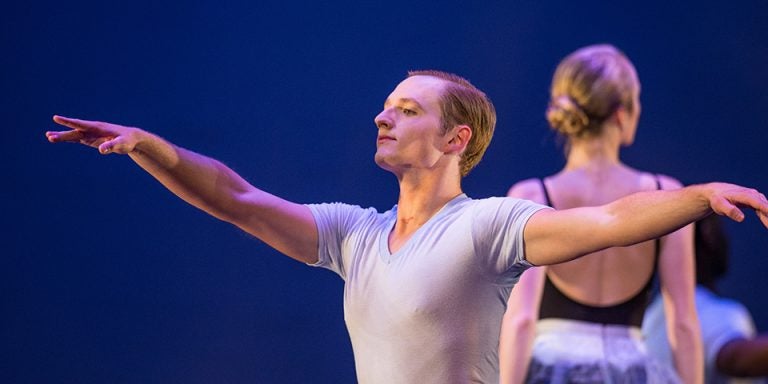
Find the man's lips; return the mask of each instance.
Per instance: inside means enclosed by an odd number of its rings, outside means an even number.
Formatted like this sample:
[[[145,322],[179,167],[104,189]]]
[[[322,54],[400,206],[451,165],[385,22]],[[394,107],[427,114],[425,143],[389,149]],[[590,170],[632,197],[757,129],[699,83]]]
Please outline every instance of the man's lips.
[[[395,138],[390,136],[383,135],[379,135],[377,138],[377,142],[381,143],[382,142],[391,141],[395,141]]]

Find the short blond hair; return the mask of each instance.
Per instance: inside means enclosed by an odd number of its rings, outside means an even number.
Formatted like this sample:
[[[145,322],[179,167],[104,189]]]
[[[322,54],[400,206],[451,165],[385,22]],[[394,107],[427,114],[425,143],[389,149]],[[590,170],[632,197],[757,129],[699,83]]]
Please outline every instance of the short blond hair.
[[[468,125],[473,132],[470,140],[461,156],[460,166],[461,176],[466,176],[480,161],[491,141],[496,123],[496,115],[495,108],[486,94],[478,89],[467,80],[455,74],[434,70],[408,71],[408,77],[417,76],[432,76],[445,81],[446,85],[441,95],[440,104],[442,112],[441,116],[443,133],[458,125]]]

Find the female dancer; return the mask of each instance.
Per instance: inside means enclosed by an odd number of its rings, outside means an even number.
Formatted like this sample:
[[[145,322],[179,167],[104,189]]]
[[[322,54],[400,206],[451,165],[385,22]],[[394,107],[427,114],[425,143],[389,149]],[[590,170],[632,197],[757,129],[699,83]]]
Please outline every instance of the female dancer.
[[[621,248],[610,248],[566,263],[534,268],[525,272],[510,297],[501,332],[500,361],[502,383],[598,382],[645,383],[673,382],[698,383],[702,380],[702,352],[694,303],[693,231],[690,225],[660,239]],[[566,165],[560,172],[542,179],[529,179],[513,185],[508,195],[547,204],[557,209],[600,205],[639,191],[680,188],[682,184],[671,177],[639,171],[622,163],[619,157],[620,148],[632,144],[641,110],[639,99],[640,84],[634,67],[622,52],[609,44],[583,47],[568,56],[557,67],[551,86],[551,99],[546,115],[552,129],[566,138]],[[649,299],[653,279],[657,270],[666,309],[670,315],[667,325],[675,358],[675,370],[663,365],[647,355],[639,329]]]

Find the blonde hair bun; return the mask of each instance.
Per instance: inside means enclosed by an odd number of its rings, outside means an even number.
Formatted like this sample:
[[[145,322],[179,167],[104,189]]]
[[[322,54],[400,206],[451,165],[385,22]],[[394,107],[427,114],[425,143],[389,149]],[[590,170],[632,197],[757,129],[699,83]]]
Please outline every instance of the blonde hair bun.
[[[562,95],[552,99],[546,111],[546,117],[551,127],[561,134],[569,136],[580,136],[586,129],[589,125],[589,118],[582,108],[577,105],[570,97]]]

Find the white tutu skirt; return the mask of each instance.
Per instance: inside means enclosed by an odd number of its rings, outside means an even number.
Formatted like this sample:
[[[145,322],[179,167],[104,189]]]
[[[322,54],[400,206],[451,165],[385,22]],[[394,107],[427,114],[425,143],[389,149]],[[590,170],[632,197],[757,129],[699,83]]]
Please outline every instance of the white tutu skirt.
[[[636,327],[609,325],[559,319],[539,320],[526,382],[539,384],[548,383],[598,383],[629,384],[682,383],[672,368],[649,356],[643,343],[640,330]]]

